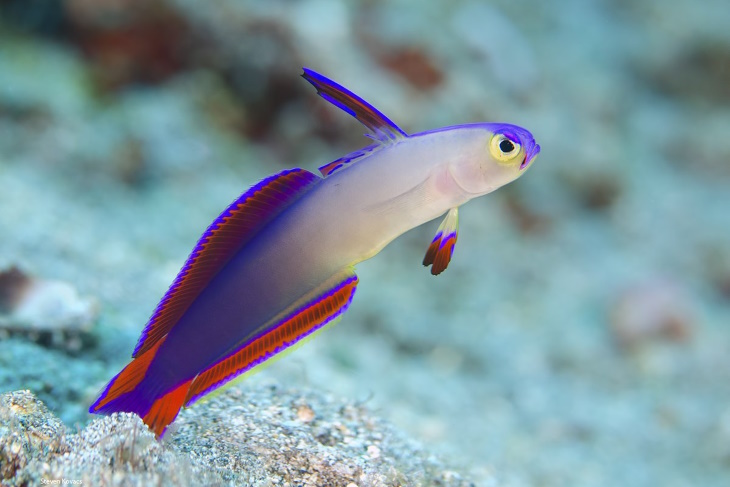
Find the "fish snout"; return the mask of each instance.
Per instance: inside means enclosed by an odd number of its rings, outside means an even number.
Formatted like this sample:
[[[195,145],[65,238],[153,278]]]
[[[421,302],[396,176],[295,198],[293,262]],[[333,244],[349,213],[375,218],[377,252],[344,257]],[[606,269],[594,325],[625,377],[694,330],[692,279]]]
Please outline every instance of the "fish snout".
[[[528,145],[525,152],[525,156],[520,166],[520,170],[525,170],[538,155],[540,151],[540,145],[535,143],[534,139],[529,146]]]

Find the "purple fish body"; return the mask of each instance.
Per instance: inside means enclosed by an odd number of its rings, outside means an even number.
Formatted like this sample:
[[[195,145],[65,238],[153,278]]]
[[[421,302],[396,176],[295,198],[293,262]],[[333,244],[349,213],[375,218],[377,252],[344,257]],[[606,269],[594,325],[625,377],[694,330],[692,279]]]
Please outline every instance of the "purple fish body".
[[[507,124],[471,124],[408,135],[373,107],[345,88],[306,68],[303,76],[317,88],[318,93],[362,122],[371,131],[374,144],[319,168],[324,178],[302,169],[287,170],[263,180],[240,196],[207,229],[147,324],[134,351],[132,362],[114,377],[90,409],[92,413],[135,412],[160,436],[182,408],[282,351],[341,315],[351,303],[358,282],[353,265],[375,255],[399,234],[448,212],[423,261],[436,275],[444,270],[450,261],[456,241],[458,221],[457,208],[471,198],[490,192],[520,176],[540,150],[527,130]]]

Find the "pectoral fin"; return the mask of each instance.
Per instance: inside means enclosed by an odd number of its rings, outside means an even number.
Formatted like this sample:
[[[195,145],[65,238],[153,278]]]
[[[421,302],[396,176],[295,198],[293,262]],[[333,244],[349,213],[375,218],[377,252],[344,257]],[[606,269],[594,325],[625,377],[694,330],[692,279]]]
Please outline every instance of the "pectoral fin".
[[[431,265],[431,274],[438,275],[446,269],[451,259],[458,234],[458,208],[453,208],[448,211],[446,216],[439,227],[435,236],[427,251],[423,261],[423,265],[427,266]]]

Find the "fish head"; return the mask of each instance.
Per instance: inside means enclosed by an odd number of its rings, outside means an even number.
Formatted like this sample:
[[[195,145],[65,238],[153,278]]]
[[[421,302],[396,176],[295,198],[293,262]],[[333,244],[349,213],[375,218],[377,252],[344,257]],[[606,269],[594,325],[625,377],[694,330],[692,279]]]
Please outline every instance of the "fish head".
[[[472,139],[476,144],[470,145],[471,149],[467,158],[458,161],[458,168],[452,168],[452,174],[463,189],[472,194],[486,194],[518,178],[530,167],[540,151],[540,147],[536,142],[533,136],[528,130],[515,125],[500,123],[487,123],[470,125],[470,132],[477,137]]]
[[[518,176],[522,174],[531,164],[540,152],[540,146],[536,143],[532,134],[524,128],[515,125],[507,124],[490,124],[492,129],[488,147],[490,156],[495,163],[508,167],[512,170],[516,171]]]

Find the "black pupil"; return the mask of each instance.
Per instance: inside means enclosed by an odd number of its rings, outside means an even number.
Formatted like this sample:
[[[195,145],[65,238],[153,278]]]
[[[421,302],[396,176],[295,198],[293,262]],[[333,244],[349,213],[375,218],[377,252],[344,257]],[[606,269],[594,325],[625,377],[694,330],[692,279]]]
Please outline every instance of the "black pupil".
[[[499,149],[504,153],[508,153],[514,150],[514,143],[507,139],[503,139],[499,144]]]

